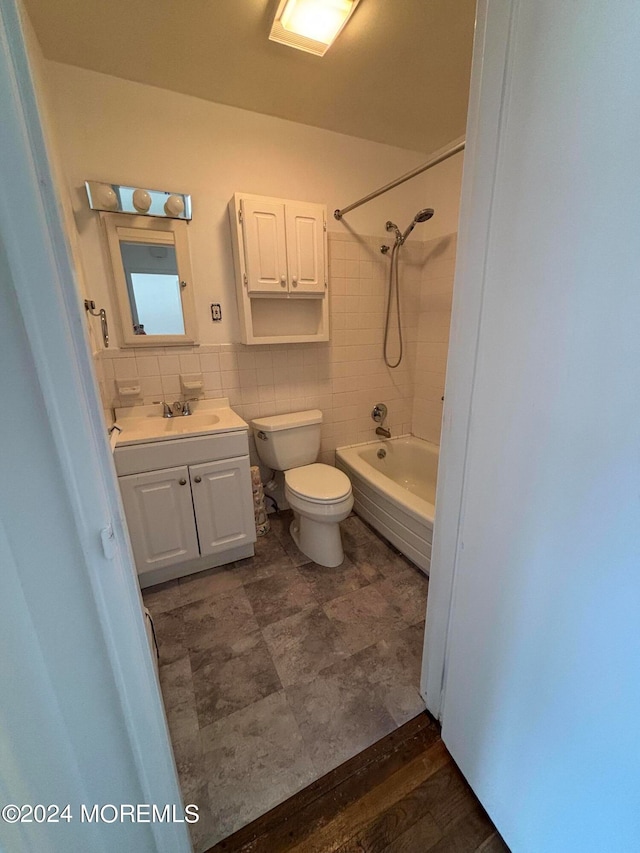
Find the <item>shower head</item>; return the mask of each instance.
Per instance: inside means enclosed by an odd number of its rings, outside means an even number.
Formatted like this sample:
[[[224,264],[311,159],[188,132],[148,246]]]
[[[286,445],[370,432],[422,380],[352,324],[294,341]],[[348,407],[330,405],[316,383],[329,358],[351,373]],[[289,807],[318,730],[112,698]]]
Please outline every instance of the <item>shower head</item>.
[[[434,209],[430,208],[426,208],[419,211],[414,218],[414,223],[421,223],[426,221],[433,217],[434,213]]]
[[[424,222],[430,219],[434,214],[434,209],[430,208],[419,210],[418,212],[400,239],[403,243],[414,228],[416,224]]]

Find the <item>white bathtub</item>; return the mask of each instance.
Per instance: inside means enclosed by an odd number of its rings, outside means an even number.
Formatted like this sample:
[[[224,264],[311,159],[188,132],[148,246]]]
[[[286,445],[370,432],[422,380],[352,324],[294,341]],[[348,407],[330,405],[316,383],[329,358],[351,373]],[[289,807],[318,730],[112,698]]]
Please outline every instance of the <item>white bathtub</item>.
[[[349,476],[353,489],[355,511],[428,575],[430,564],[439,446],[411,436],[336,449],[336,465]]]

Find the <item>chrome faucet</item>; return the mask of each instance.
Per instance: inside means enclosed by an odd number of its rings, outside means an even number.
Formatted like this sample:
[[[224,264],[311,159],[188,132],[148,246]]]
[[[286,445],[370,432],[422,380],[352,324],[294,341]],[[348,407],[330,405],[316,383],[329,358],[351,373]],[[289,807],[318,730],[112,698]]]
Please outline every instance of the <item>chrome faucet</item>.
[[[173,403],[173,408],[177,413],[181,413],[183,417],[192,415],[191,407],[190,406],[190,402],[197,401],[199,398],[191,398],[184,401],[177,401]]]
[[[163,418],[173,418],[173,413],[171,407],[167,402],[163,401],[159,401],[163,407]]]
[[[391,434],[390,430],[384,427],[384,422],[387,416],[387,406],[383,403],[374,405],[371,415],[372,419],[379,425],[376,429],[376,435],[386,438],[391,438]]]

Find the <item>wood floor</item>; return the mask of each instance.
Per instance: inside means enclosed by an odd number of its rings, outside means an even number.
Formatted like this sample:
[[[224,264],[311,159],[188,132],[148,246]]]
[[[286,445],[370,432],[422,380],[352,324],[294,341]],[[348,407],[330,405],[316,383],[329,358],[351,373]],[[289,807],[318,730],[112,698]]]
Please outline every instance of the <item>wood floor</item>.
[[[427,714],[423,713],[253,822],[211,848],[208,853],[360,853],[508,853],[508,849],[454,763],[439,737],[439,728]]]

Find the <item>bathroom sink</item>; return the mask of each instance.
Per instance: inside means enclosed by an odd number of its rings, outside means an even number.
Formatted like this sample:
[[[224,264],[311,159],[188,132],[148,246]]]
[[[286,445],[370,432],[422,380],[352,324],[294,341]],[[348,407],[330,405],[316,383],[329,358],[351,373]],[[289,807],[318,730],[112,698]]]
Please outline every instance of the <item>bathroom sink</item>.
[[[208,413],[194,414],[186,417],[182,416],[177,416],[170,418],[162,418],[164,432],[171,434],[181,434],[190,432],[210,429],[220,422],[220,417],[216,414]]]
[[[157,404],[131,407],[122,409],[116,409],[116,423],[122,428],[116,442],[116,446],[210,434],[248,429],[248,425],[230,408],[226,397],[214,400],[203,400],[192,404],[193,412],[190,416],[176,415],[168,419],[162,416],[162,405]]]

